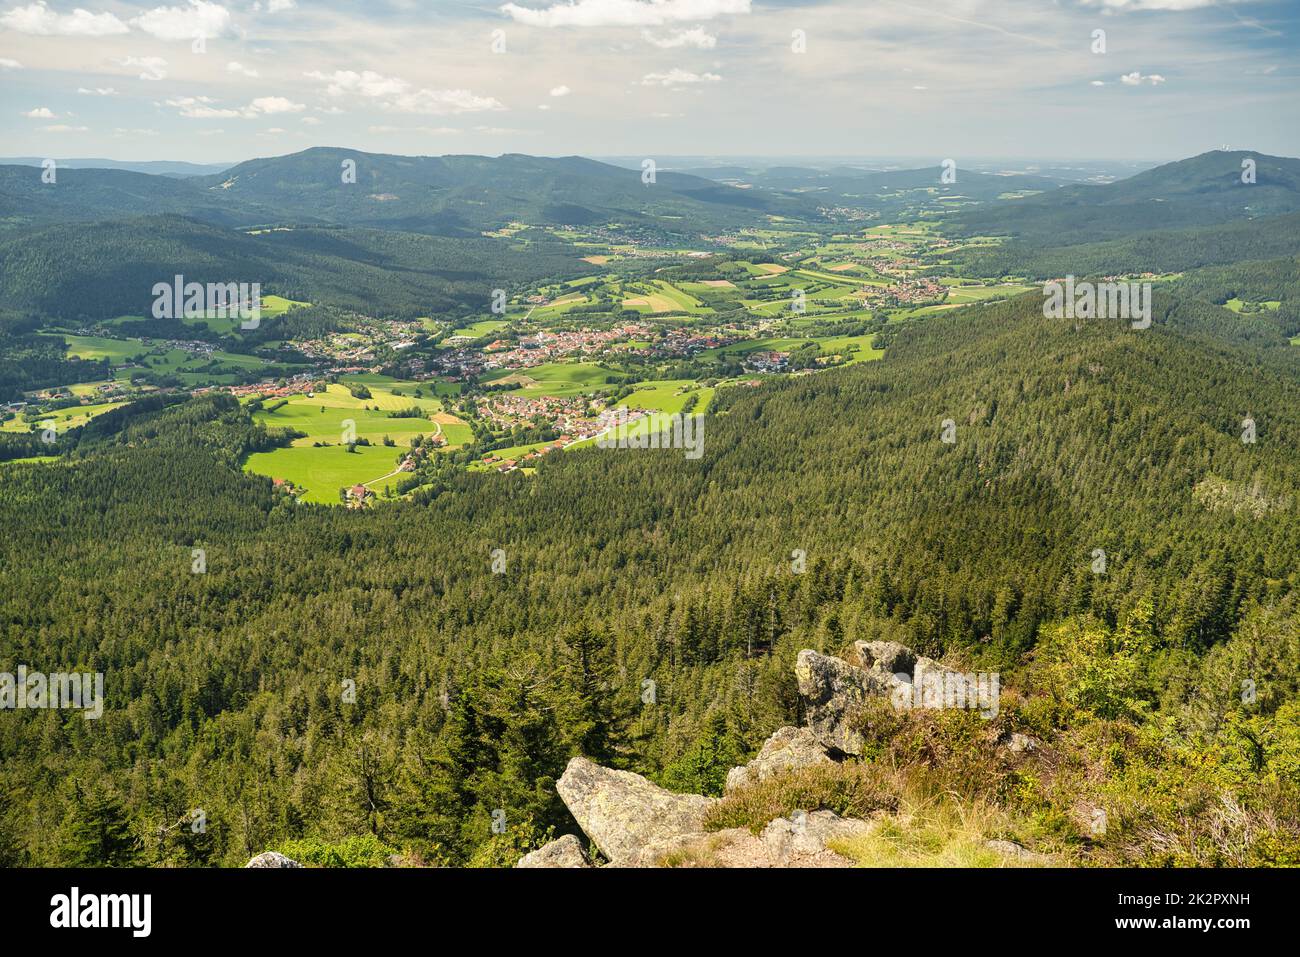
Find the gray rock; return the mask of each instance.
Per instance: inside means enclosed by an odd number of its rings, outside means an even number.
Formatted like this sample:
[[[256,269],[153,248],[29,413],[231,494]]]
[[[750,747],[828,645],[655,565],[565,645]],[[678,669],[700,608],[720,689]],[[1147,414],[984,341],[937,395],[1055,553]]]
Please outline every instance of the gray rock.
[[[822,810],[809,813],[797,810],[787,818],[776,818],[764,828],[761,836],[770,853],[778,863],[773,866],[797,866],[793,862],[823,854],[835,854],[827,846],[830,842],[847,841],[867,835],[874,827],[873,823],[855,819],[844,819],[830,811]]]
[[[861,735],[851,729],[852,720],[865,701],[873,697],[889,697],[895,680],[882,673],[855,667],[841,659],[806,649],[799,653],[795,668],[798,690],[806,705],[807,723],[817,742],[827,749],[853,755],[861,754],[863,743]]]
[[[867,642],[858,640],[853,647],[858,660],[852,663],[866,670],[871,670],[890,676],[902,673],[912,675],[918,658],[912,650],[896,642],[882,641]]]
[[[1046,856],[1032,851],[1015,842],[1006,840],[988,840],[985,845],[990,849],[1004,856],[1028,862],[1042,862],[1047,860]]]
[[[268,851],[255,856],[246,864],[244,868],[301,868],[303,865],[279,852]]]
[[[853,861],[827,847],[828,842],[849,840],[869,833],[876,825],[872,822],[840,818],[828,810],[810,813],[796,812],[788,818],[778,818],[769,823],[758,836],[743,827],[709,833],[687,833],[646,846],[631,863],[642,867],[659,866],[742,868],[839,868],[855,866]]]
[[[1022,753],[1036,751],[1041,745],[1041,741],[1031,736],[1017,732],[1013,732],[1005,742],[1005,746],[1007,750],[1013,753]]]
[[[744,786],[760,782],[780,772],[825,763],[832,763],[824,748],[819,743],[809,728],[783,727],[777,731],[765,742],[757,755],[744,766],[734,768],[728,773],[725,789],[728,793]]]
[[[704,814],[717,800],[699,795],[682,795],[669,792],[637,774],[604,768],[583,757],[574,757],[557,783],[557,791],[581,828],[612,864],[632,863],[644,847],[653,843],[665,841],[683,834],[702,831]]]
[[[516,867],[521,868],[583,868],[591,866],[584,852],[583,843],[575,835],[565,835],[526,855],[517,862]]]

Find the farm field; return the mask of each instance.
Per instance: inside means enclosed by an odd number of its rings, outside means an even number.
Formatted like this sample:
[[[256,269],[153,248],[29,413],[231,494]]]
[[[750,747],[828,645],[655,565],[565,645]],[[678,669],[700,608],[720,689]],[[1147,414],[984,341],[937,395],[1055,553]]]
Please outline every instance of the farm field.
[[[96,417],[126,404],[124,401],[77,406],[43,413],[37,422],[26,422],[19,416],[0,424],[0,431],[22,433],[41,430],[46,423],[53,422],[56,431],[60,432],[82,426]]]
[[[1275,311],[1280,307],[1281,302],[1277,300],[1254,303],[1249,303],[1235,297],[1224,302],[1225,307],[1235,312],[1240,313],[1248,306],[1261,306],[1270,311]]]
[[[405,447],[411,435],[445,432],[450,446],[462,444],[452,439],[470,432],[468,425],[446,412],[438,398],[418,398],[411,394],[396,395],[391,390],[368,385],[372,397],[364,399],[355,398],[344,384],[330,384],[325,391],[286,400],[269,400],[265,407],[254,413],[254,420],[270,428],[291,428],[307,434],[291,443],[296,447],[309,446],[316,442],[341,443],[346,421],[352,423],[357,438],[379,443],[386,435]],[[423,417],[393,417],[388,413],[418,407],[425,413]]]
[[[351,453],[343,446],[288,448],[250,455],[244,465],[244,471],[273,478],[282,478],[305,490],[301,500],[321,504],[340,504],[339,489],[362,483],[378,493],[395,484],[398,475],[388,475],[396,469],[402,449],[382,446],[357,446]]]
[[[596,363],[546,363],[531,368],[516,370],[498,370],[483,377],[484,383],[521,382],[523,387],[516,394],[530,398],[543,396],[566,397],[573,396],[605,387],[609,384],[606,379],[614,373],[605,367]]]
[[[508,324],[507,320],[496,319],[494,320],[483,320],[453,329],[449,337],[463,336],[473,338],[479,338],[493,333],[503,328]]]

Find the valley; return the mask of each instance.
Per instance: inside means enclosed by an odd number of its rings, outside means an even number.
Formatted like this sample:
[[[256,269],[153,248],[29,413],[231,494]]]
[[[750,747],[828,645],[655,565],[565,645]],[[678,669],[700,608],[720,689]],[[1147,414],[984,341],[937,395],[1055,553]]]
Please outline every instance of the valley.
[[[409,494],[421,484],[422,446],[466,468],[530,472],[545,454],[591,442],[607,431],[613,410],[623,406],[650,428],[660,415],[706,412],[714,390],[875,360],[884,354],[877,341],[886,325],[1026,293],[1030,287],[1014,281],[948,274],[946,251],[963,246],[946,239],[933,219],[840,232],[797,228],[742,229],[687,248],[610,242],[606,230],[510,224],[499,231],[516,244],[563,248],[585,274],[517,288],[493,311],[485,294],[483,308],[448,319],[386,317],[349,310],[332,314],[326,326],[297,330],[292,310],[313,311],[311,304],[268,293],[260,305],[265,326],[255,338],[241,335],[238,319],[193,317],[177,320],[176,338],[150,338],[159,326],[136,315],[75,327],[48,326],[41,334],[67,343],[66,357],[108,362],[110,379],[60,383],[10,402],[0,428],[13,432],[66,427],[154,392],[229,392],[253,409],[255,422],[288,437],[281,448],[250,455],[246,467],[309,503],[348,503],[347,491],[364,487],[378,499]],[[371,386],[374,401],[351,397],[354,386]]]

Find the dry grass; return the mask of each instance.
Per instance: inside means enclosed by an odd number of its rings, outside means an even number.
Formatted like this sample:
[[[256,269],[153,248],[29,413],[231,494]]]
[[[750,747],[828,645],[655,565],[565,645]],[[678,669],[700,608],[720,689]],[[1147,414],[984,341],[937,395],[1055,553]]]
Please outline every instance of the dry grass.
[[[1022,858],[1007,855],[988,846],[988,841],[1002,839],[1017,833],[1017,824],[1008,813],[983,799],[968,801],[949,793],[927,794],[923,785],[907,788],[896,815],[882,819],[868,835],[831,848],[865,867],[940,867],[973,868],[1043,866],[1057,863],[1045,855]]]
[[[756,834],[774,818],[789,816],[795,810],[830,810],[842,817],[866,818],[879,811],[893,811],[898,805],[902,778],[892,770],[873,763],[848,762],[841,764],[822,764],[794,770],[738,790],[726,796],[709,810],[704,824],[710,831],[744,826]]]

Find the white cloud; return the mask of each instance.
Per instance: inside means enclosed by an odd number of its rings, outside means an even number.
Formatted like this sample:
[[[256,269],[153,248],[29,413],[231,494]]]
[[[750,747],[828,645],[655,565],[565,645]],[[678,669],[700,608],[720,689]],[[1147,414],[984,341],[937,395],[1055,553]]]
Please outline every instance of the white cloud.
[[[0,69],[22,69],[22,64],[16,60],[5,58],[0,58]]]
[[[1090,86],[1098,87],[1106,85],[1105,81],[1098,80],[1094,80],[1090,82]]]
[[[571,93],[571,89],[565,85],[561,85],[551,89],[549,95],[552,97],[563,97],[568,95]]]
[[[205,119],[210,118],[232,118],[241,116],[240,110],[214,107],[210,105],[214,102],[211,98],[201,96],[199,97],[176,97],[165,100],[165,105],[178,109],[181,117]]]
[[[138,69],[140,80],[157,81],[164,79],[167,74],[167,61],[159,57],[141,57],[129,56],[117,61],[120,65],[132,69]]]
[[[315,71],[304,74],[309,78],[327,83],[326,93],[333,97],[353,95],[379,100],[381,109],[392,112],[441,115],[506,109],[503,105],[493,97],[479,96],[466,89],[433,90],[425,88],[415,89],[405,80],[395,77],[388,77],[372,71],[336,71],[331,74]]]
[[[226,64],[226,68],[227,72],[239,74],[251,78],[257,78],[260,74],[256,69],[246,66],[236,61],[231,61]]]
[[[287,98],[275,96],[257,98],[252,101],[247,109],[252,113],[261,114],[274,114],[290,112],[300,112],[306,108],[304,104],[293,102]]]
[[[687,47],[693,47],[701,49],[711,49],[715,47],[717,42],[716,36],[709,34],[701,27],[695,27],[690,29],[683,30],[661,37],[655,35],[647,30],[642,32],[643,38],[652,45],[662,49],[669,49]]]
[[[667,72],[661,73],[648,73],[640,80],[642,86],[661,86],[668,87],[709,82],[717,82],[722,79],[720,75],[709,73],[698,74],[675,68]]]
[[[52,36],[104,36],[128,33],[129,27],[113,14],[108,12],[95,14],[81,8],[75,8],[71,14],[60,14],[49,10],[44,0],[38,1],[24,7],[16,7],[0,15],[0,26],[29,35]]]
[[[160,135],[158,131],[153,129],[143,128],[128,129],[126,128],[115,128],[112,134],[116,137],[131,136],[155,136]]]
[[[301,118],[301,122],[306,125],[316,126],[321,124],[323,122],[318,118],[309,116]]]
[[[414,132],[438,135],[459,134],[461,130],[448,127],[430,127],[426,126],[402,127],[381,125],[368,127],[368,133],[405,133]]]
[[[157,7],[130,21],[144,32],[162,40],[190,40],[200,38],[214,38],[222,36],[231,26],[231,14],[225,7],[207,0],[189,0],[189,7]]]
[[[1144,75],[1136,71],[1120,76],[1120,81],[1126,85],[1135,86],[1145,83],[1156,85],[1162,84],[1166,81],[1164,77],[1158,74]]]
[[[35,119],[55,119],[56,115],[49,109],[45,107],[39,107],[23,113],[24,117]]]
[[[41,127],[41,130],[47,132],[84,132],[88,131],[88,127],[82,126],[71,126],[63,124],[55,124]]]
[[[266,12],[272,14],[295,8],[296,6],[296,0],[270,0],[264,5],[258,0],[253,5],[254,12],[262,12],[264,8]]]
[[[551,107],[547,104],[540,104],[537,108],[541,111],[548,111]]]
[[[330,75],[317,71],[313,71],[303,74],[308,78],[327,83],[327,94],[334,97],[355,94],[371,98],[390,96],[400,93],[409,87],[406,81],[396,78],[386,77],[372,71],[357,72],[353,71],[336,71]]]
[[[293,102],[287,98],[275,96],[255,98],[247,106],[240,108],[214,106],[215,100],[205,96],[197,97],[176,97],[165,100],[165,104],[178,110],[180,115],[187,118],[201,119],[220,118],[254,118],[266,115],[299,112],[305,109],[305,105]]]
[[[1083,5],[1114,10],[1151,10],[1182,11],[1198,9],[1218,5],[1219,0],[1082,0]],[[1244,2],[1244,0],[1227,0],[1228,3]]]
[[[110,87],[101,87],[91,88],[79,87],[76,92],[82,95],[105,96],[113,96],[118,95],[118,91],[114,88]]]
[[[707,20],[731,14],[749,14],[752,0],[573,0],[567,3],[556,3],[543,9],[524,7],[512,2],[499,8],[516,21],[530,26],[551,27],[578,26],[660,26],[668,23]]]

